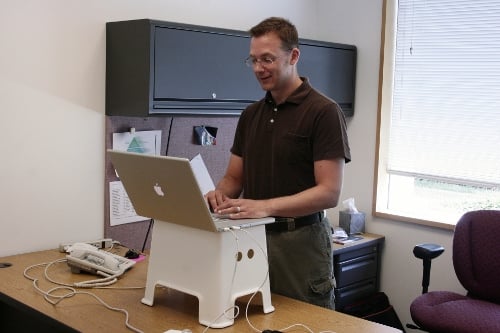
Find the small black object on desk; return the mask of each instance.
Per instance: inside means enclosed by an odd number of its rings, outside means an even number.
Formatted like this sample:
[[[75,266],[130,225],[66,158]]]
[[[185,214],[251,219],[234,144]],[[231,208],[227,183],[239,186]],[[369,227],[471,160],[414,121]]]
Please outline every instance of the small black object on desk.
[[[130,249],[126,252],[125,256],[126,258],[131,259],[135,259],[139,257],[140,255],[141,254],[137,251],[132,249]]]

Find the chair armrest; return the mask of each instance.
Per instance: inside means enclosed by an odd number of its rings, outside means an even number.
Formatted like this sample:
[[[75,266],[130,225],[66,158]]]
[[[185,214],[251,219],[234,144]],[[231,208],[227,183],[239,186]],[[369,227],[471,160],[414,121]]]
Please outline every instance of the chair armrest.
[[[430,275],[431,263],[432,259],[436,258],[444,252],[444,247],[440,246],[442,245],[427,243],[419,244],[414,247],[413,252],[415,257],[419,258],[423,260],[423,266],[422,289],[422,294],[427,293],[430,280]]]
[[[436,244],[429,243],[425,243],[423,244],[419,244],[414,247],[413,252],[416,258],[425,259],[431,260],[437,257],[442,254],[445,250],[443,246]]]

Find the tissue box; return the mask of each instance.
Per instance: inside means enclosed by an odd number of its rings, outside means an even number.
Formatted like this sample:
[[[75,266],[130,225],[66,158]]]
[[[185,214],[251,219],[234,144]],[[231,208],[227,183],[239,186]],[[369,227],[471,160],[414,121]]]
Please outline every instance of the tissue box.
[[[359,212],[355,213],[343,211],[339,211],[339,226],[345,230],[347,234],[351,234],[364,233],[365,229],[365,213]]]

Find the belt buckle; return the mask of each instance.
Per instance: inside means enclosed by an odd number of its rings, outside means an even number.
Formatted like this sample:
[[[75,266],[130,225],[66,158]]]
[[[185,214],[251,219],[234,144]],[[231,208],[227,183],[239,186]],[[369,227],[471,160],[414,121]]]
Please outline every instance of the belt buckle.
[[[294,231],[296,229],[295,220],[294,218],[286,218],[287,228],[288,231]]]

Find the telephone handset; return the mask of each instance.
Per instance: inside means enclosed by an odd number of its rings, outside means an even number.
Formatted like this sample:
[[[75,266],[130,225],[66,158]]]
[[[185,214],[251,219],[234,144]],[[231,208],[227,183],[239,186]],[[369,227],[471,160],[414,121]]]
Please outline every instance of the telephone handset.
[[[107,276],[119,276],[134,265],[135,261],[120,256],[109,252],[97,249],[95,246],[85,243],[75,243],[68,248],[67,263],[73,273],[80,273],[82,270],[96,275]]]

